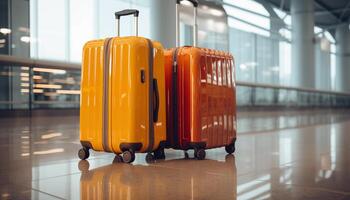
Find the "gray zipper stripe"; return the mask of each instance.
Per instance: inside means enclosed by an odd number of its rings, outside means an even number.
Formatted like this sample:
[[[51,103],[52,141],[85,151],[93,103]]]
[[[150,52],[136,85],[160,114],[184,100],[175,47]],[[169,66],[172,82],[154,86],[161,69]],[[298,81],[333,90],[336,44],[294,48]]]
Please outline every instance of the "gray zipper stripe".
[[[149,86],[148,90],[149,96],[149,139],[148,144],[149,142],[148,148],[148,152],[150,152],[153,150],[154,142],[154,125],[153,114],[154,110],[153,99],[154,98],[153,91],[153,53],[153,44],[151,40],[147,39],[149,48],[149,56],[148,60],[149,64]]]
[[[104,43],[104,52],[103,56],[104,60],[103,71],[103,116],[102,135],[103,139],[102,140],[102,144],[104,151],[108,152],[112,152],[111,151],[109,144],[109,136],[108,132],[109,122],[109,75],[109,70],[110,62],[109,64],[110,50],[110,46],[112,39],[113,38],[107,38]]]

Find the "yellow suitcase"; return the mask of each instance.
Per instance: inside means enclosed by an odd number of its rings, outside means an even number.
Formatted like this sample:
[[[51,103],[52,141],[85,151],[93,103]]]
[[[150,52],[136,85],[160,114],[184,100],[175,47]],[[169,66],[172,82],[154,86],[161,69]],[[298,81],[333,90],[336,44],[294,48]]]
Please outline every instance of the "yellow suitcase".
[[[161,44],[142,37],[137,37],[138,21],[139,10],[128,9],[115,13],[117,24],[117,29],[118,37],[95,40],[87,42],[83,48],[80,114],[80,140],[83,147],[78,153],[80,159],[85,159],[89,157],[89,148],[98,151],[113,152],[118,155],[121,160],[128,163],[134,162],[135,156],[135,152],[147,152],[146,161],[165,158],[164,150],[166,137],[165,94],[164,61],[163,48]],[[134,15],[135,21],[135,36],[123,37],[119,37],[119,23],[120,17],[125,15]]]

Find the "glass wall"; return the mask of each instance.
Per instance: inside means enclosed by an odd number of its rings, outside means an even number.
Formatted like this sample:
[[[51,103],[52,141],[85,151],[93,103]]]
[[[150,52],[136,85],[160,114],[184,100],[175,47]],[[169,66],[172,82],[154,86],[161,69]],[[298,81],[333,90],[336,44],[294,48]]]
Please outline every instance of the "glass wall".
[[[31,45],[31,58],[65,61],[68,62],[81,62],[81,55],[83,44],[88,40],[116,36],[116,29],[114,11],[130,8],[140,9],[139,28],[139,35],[149,37],[150,33],[149,24],[149,7],[150,1],[122,0],[76,0],[72,1],[68,0],[30,0],[30,18],[31,36],[32,40]],[[121,35],[129,35],[133,34],[133,29],[131,16],[121,19]]]
[[[62,108],[78,108],[80,103],[79,99],[80,91],[80,81],[81,73],[79,68],[65,69],[59,69],[38,65],[33,67],[18,65],[4,64],[0,64],[0,110],[18,110],[22,109],[27,110],[35,109]]]
[[[292,86],[294,81],[298,81],[297,78],[292,79],[291,74],[292,69],[291,64],[291,45],[292,41],[291,34],[291,16],[279,9],[268,3],[245,0],[223,0],[223,6],[227,13],[228,17],[230,50],[234,56],[237,70],[236,76],[238,81],[276,85],[287,86]],[[315,76],[316,84],[316,89],[325,90],[330,90],[334,89],[334,81],[336,77],[334,68],[335,68],[334,46],[335,42],[333,36],[327,31],[316,26],[314,29],[315,35],[315,66],[316,72]]]
[[[29,27],[29,1],[17,0],[1,0],[0,3],[0,54],[11,55],[23,57],[29,57],[30,42]]]
[[[114,11],[129,8],[135,8],[140,10],[139,32],[141,36],[150,37],[152,31],[150,27],[151,6],[154,1],[149,0],[32,0],[23,2],[22,0],[5,0],[0,9],[0,53],[41,59],[80,63],[82,47],[87,40],[115,36],[115,26]],[[220,5],[207,1],[201,0],[201,5],[198,12],[199,20],[199,29],[198,34],[199,46],[230,51],[235,58],[237,80],[243,82],[258,83],[287,86],[293,85],[291,74],[292,70],[291,63],[291,15],[263,1],[243,0],[223,0]],[[335,62],[335,40],[331,34],[325,30],[315,26],[315,37],[316,89],[327,90],[334,90],[336,77]],[[190,7],[183,9],[182,15],[189,13],[187,17],[181,17],[181,44],[191,45],[193,41],[191,23],[192,11]],[[121,35],[133,35],[132,17],[127,17],[121,21]],[[15,15],[15,13],[25,13],[22,15]],[[166,16],[172,19],[176,16]],[[30,21],[26,16],[30,15]]]

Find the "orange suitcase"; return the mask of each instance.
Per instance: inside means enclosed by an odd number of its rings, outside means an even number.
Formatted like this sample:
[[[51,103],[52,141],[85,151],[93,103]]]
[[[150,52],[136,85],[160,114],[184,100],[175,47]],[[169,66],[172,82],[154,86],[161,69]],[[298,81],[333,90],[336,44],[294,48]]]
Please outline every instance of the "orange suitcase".
[[[172,148],[185,150],[194,149],[196,158],[201,159],[205,159],[205,149],[220,147],[225,146],[227,153],[232,153],[235,151],[236,131],[236,109],[234,60],[232,55],[226,52],[215,50],[195,47],[197,42],[197,1],[191,0],[194,7],[194,47],[190,46],[179,47],[165,51],[165,60],[167,111],[167,146]],[[176,33],[177,46],[179,46],[179,16],[178,7],[181,0],[177,0],[176,13],[177,28]]]

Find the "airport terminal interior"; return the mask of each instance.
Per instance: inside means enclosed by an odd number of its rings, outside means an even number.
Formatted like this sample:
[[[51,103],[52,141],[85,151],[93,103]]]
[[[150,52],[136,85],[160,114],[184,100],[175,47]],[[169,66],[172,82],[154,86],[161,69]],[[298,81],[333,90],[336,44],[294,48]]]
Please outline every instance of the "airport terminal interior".
[[[197,200],[238,199],[309,199],[350,200],[350,0],[200,0],[196,1],[162,0],[0,0],[0,199],[130,199],[187,199]],[[99,93],[91,100],[82,98],[90,91],[94,91],[92,78],[86,81],[82,69],[93,77],[99,76],[94,66],[86,56],[105,55],[99,60],[125,59],[117,56],[108,57],[109,53],[118,51],[106,48],[102,53],[85,54],[86,43],[91,40],[117,37],[117,31],[121,37],[137,35],[160,43],[166,53],[174,50],[165,50],[181,46],[181,53],[172,57],[180,59],[186,53],[185,48],[199,49],[206,54],[199,67],[194,65],[197,54],[186,55],[190,64],[182,69],[191,69],[191,81],[200,76],[198,82],[192,81],[189,87],[205,90],[223,88],[228,95],[200,104],[199,109],[194,102],[190,107],[182,106],[204,94],[193,93],[179,97],[162,84],[164,73],[152,81],[145,72],[141,70],[141,82],[148,84],[146,96],[139,95],[128,104],[130,109],[135,102],[148,102],[150,112],[146,116],[136,110],[137,119],[147,116],[149,135],[145,139],[150,148],[159,134],[164,134],[165,145],[164,157],[156,157],[156,152],[149,148],[124,145],[122,136],[112,136],[119,132],[107,127],[128,127],[132,122],[122,125],[114,119],[126,120],[134,109],[119,111],[114,107],[116,97],[104,98],[113,90],[131,88],[134,79],[140,84],[139,78],[128,78],[123,83],[127,87],[116,86]],[[104,64],[103,85],[109,88],[108,72],[118,65],[121,72],[132,67],[125,65]],[[120,25],[117,29],[115,12],[125,9],[138,9],[138,18],[123,15],[119,20]],[[163,59],[163,53],[158,56],[160,45],[149,49],[147,60]],[[234,153],[228,154],[224,137],[234,132],[233,141]],[[94,141],[86,142],[82,130],[99,130]],[[86,102],[103,107],[103,114],[88,109],[81,113]],[[210,60],[219,51],[233,62]],[[137,151],[133,163],[127,163],[126,152]],[[163,123],[157,122],[158,116],[151,113],[151,108],[164,111],[160,117]],[[112,40],[100,40],[105,45],[118,43],[119,37]],[[126,128],[124,134],[132,135],[124,138],[138,138],[137,133],[125,133],[132,129]],[[144,51],[138,50],[134,58],[142,58]],[[120,99],[132,97],[132,93],[124,92]],[[108,114],[109,105],[119,114]],[[80,149],[89,151],[90,156],[82,155]],[[128,73],[128,77],[135,77],[137,73]],[[112,147],[118,138],[119,147]],[[208,113],[206,104],[214,109]],[[184,80],[182,75],[172,80]],[[182,92],[186,84],[179,83]],[[175,109],[165,111],[166,105]],[[170,121],[181,125],[167,125]],[[86,122],[86,118],[99,120]],[[178,142],[172,147],[172,139]],[[158,131],[161,126],[165,131]],[[204,157],[200,151],[205,150]],[[158,92],[152,95],[156,88]]]

